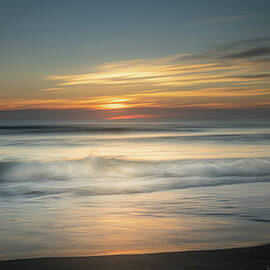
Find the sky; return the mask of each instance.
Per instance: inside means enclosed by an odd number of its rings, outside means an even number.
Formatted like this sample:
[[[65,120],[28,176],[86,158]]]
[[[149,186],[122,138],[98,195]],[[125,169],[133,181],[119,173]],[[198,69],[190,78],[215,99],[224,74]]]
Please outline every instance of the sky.
[[[177,0],[112,1],[58,0],[0,0],[0,119],[57,118],[123,119],[166,118],[227,117],[232,118],[267,118],[270,111],[270,1],[266,0],[225,1]]]

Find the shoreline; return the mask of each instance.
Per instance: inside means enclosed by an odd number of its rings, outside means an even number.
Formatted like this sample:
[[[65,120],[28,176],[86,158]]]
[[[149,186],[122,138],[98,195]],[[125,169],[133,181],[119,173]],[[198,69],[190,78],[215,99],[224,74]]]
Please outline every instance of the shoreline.
[[[213,269],[266,269],[268,264],[270,267],[270,244],[265,244],[265,245],[237,248],[209,250],[200,250],[176,252],[149,253],[145,254],[133,254],[111,255],[94,256],[72,257],[58,257],[6,260],[0,262],[0,270],[35,269],[40,269],[44,270],[55,269],[59,270],[64,269],[70,270],[103,269],[114,269],[121,270],[127,269],[131,270],[148,269],[182,269],[187,270],[204,269],[208,270]]]

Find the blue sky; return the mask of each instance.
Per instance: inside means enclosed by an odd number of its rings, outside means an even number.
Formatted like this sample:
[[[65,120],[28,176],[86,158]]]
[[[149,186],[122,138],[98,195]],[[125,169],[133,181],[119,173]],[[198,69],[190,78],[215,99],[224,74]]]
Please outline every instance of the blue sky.
[[[189,52],[203,49],[220,44],[237,40],[261,37],[269,34],[270,18],[270,1],[264,1],[179,1],[150,1],[72,1],[68,0],[62,1],[18,0],[2,0],[0,12],[1,22],[1,53],[6,51],[22,58],[33,55],[36,59],[30,58],[34,63],[43,60],[47,65],[49,56],[56,57],[52,63],[60,66],[65,64],[65,60],[72,64],[81,64],[87,60],[86,65],[113,60],[147,57],[158,57],[181,52]]]

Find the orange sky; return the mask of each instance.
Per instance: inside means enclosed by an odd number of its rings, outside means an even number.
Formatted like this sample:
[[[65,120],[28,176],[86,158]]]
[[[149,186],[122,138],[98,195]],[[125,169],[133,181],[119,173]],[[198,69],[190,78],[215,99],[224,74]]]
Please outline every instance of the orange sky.
[[[125,61],[105,63],[91,68],[88,72],[77,74],[40,76],[46,87],[38,87],[28,95],[22,90],[17,92],[15,96],[6,91],[1,93],[0,110],[45,109],[77,109],[101,111],[111,112],[110,119],[124,119],[162,117],[156,109],[185,108],[226,109],[270,107],[270,74],[266,72],[270,67],[270,61],[259,55],[248,54],[264,44],[247,44],[243,49],[241,45],[227,49],[219,49],[196,54],[180,54],[167,57],[151,59],[137,59]],[[142,109],[141,113],[129,114],[128,109]],[[151,113],[151,108],[155,108],[155,113]],[[147,107],[148,113],[142,111]]]

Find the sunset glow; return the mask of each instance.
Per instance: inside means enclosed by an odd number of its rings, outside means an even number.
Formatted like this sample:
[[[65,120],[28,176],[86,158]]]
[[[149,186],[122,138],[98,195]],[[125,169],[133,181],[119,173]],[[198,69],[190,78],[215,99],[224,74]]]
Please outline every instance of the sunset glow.
[[[105,109],[119,109],[126,108],[130,107],[126,104],[120,103],[112,103],[110,104],[106,104],[98,106],[96,106],[96,108]]]
[[[127,115],[117,116],[109,117],[106,119],[113,120],[117,120],[132,119],[143,119],[154,118],[157,116],[153,115],[147,115],[139,114],[137,115]]]
[[[0,206],[0,269],[54,270],[65,269],[119,270],[228,269],[266,269],[270,259],[270,125],[270,0],[264,0],[100,0],[0,0]],[[122,254],[139,254],[133,257]]]
[[[151,109],[161,109],[202,108],[208,110],[215,109],[246,108],[253,109],[259,107],[269,108],[270,100],[270,75],[264,72],[270,67],[268,61],[260,61],[260,57],[243,58],[238,51],[242,48],[240,44],[234,47],[219,51],[212,50],[206,53],[196,54],[183,54],[173,55],[169,57],[143,60],[139,59],[108,63],[92,68],[93,72],[74,75],[56,75],[43,78],[46,82],[50,82],[50,87],[45,88],[28,98],[13,98],[6,94],[0,102],[0,110],[27,109],[77,109],[105,111],[109,110],[140,109],[139,115],[152,115],[156,117],[164,117],[166,113],[158,114]],[[246,45],[245,50],[255,50],[253,43]],[[125,111],[122,116],[112,116],[111,120],[127,116]],[[101,89],[101,94],[96,89]],[[265,46],[265,42],[260,46]]]

